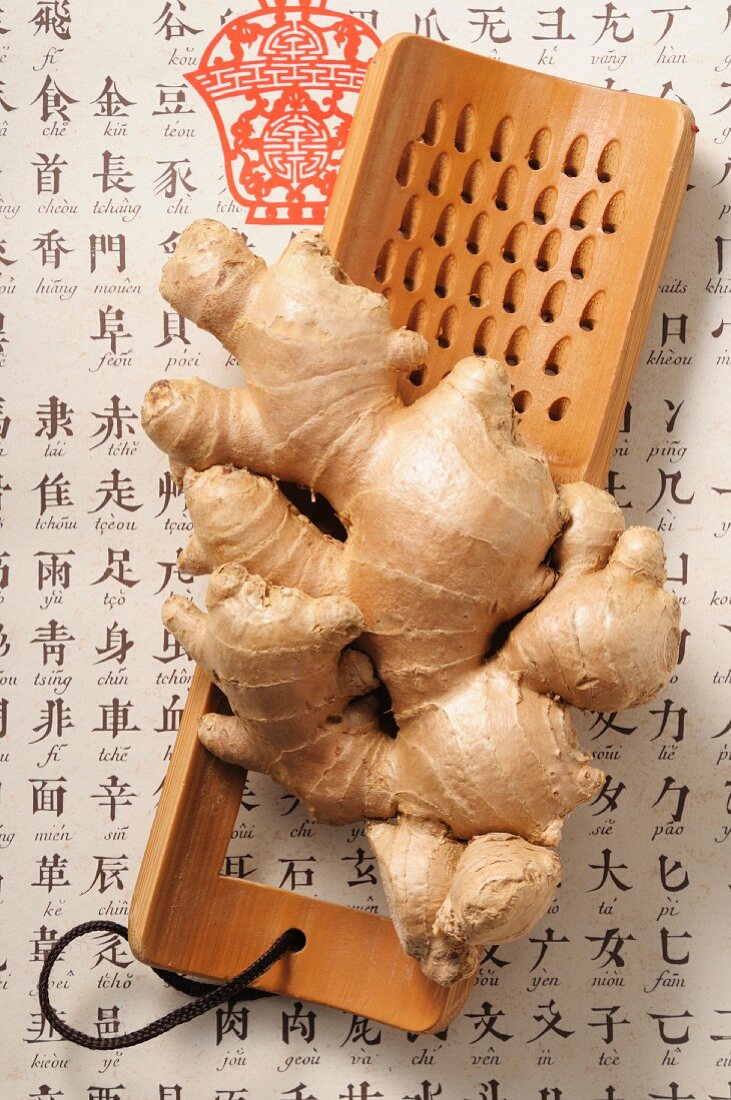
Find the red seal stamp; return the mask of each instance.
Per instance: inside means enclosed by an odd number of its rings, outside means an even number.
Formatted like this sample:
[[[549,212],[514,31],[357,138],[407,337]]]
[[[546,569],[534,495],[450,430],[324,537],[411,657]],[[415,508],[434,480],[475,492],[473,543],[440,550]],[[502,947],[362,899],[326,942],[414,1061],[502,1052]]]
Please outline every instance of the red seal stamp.
[[[327,0],[261,0],[259,9],[236,18],[224,25],[205,50],[199,68],[185,77],[203,97],[215,119],[223,149],[227,181],[232,196],[243,206],[248,223],[322,224],[367,66],[380,42],[373,29],[355,16],[327,9]]]

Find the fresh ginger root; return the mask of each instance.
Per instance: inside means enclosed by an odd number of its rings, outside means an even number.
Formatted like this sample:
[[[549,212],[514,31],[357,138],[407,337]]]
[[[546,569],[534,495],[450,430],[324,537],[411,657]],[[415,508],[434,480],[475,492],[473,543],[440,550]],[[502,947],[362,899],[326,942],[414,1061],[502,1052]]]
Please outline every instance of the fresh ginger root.
[[[195,532],[180,562],[195,573],[211,573],[205,614],[177,595],[165,603],[162,620],[229,699],[234,715],[206,715],[198,728],[201,742],[221,759],[266,773],[299,797],[316,820],[340,824],[365,818],[398,934],[429,977],[446,986],[475,971],[480,944],[505,942],[524,934],[548,909],[561,874],[557,852],[564,816],[599,790],[604,777],[578,745],[568,706],[612,711],[646,702],[666,683],[679,656],[678,603],[666,590],[662,541],[652,529],[625,528],[620,510],[608,494],[583,483],[555,488],[545,459],[524,446],[518,436],[508,382],[500,365],[483,357],[464,358],[433,390],[407,408],[397,395],[398,374],[419,368],[427,351],[421,335],[391,328],[386,299],[349,281],[316,233],[300,233],[271,270],[253,256],[239,235],[214,221],[197,221],[183,233],[163,275],[161,291],[172,307],[215,335],[238,360],[246,376],[246,388],[223,390],[197,379],[153,384],[143,406],[143,426],[180,475]],[[348,533],[337,542],[296,510],[278,486],[279,480],[307,488],[327,498]],[[398,729],[394,738],[382,726],[384,688]]]

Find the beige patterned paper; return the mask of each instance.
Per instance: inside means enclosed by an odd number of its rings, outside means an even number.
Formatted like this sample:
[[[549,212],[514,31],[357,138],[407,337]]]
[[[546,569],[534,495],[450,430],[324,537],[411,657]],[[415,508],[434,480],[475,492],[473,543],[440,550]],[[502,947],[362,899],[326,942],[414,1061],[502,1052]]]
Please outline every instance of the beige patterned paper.
[[[731,406],[731,8],[719,0],[600,2],[404,0],[350,7],[333,0],[327,10],[361,18],[379,39],[413,30],[508,62],[595,84],[681,100],[693,110],[698,127],[695,162],[616,449],[609,485],[630,521],[663,531],[672,585],[683,604],[683,659],[664,694],[637,712],[589,716],[583,738],[609,776],[601,796],[572,815],[563,844],[564,880],[553,908],[526,940],[488,952],[466,1008],[445,1034],[417,1038],[320,1006],[280,999],[230,1003],[144,1047],[97,1054],[62,1041],[41,1017],[35,991],[40,966],[53,941],[75,923],[100,916],[126,923],[129,900],[191,676],[191,665],[159,624],[159,606],[170,591],[202,596],[202,584],[178,572],[175,560],[191,526],[162,458],[139,429],[143,392],[155,378],[197,374],[231,385],[237,374],[214,341],[166,308],[156,289],[160,269],[178,234],[194,217],[214,216],[239,229],[269,261],[283,248],[294,226],[268,223],[233,199],[213,118],[186,80],[225,21],[278,6],[256,0],[0,0],[0,1035],[2,1100],[723,1100],[731,1100],[731,970],[728,959],[729,855],[731,848],[731,480],[727,427]],[[223,871],[376,911],[385,907],[374,861],[360,828],[317,827],[292,799],[259,775],[251,777]],[[70,946],[54,972],[52,1000],[78,1028],[109,1038],[140,1026],[185,1002],[136,961],[118,937],[98,935]]]

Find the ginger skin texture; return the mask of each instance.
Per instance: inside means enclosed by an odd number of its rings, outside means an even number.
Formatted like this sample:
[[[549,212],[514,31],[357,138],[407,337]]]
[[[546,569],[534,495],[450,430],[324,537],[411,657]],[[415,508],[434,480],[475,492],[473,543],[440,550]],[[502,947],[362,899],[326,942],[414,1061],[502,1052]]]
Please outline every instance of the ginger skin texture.
[[[349,281],[316,233],[300,233],[269,270],[236,233],[214,221],[198,221],[184,232],[164,272],[161,291],[173,308],[216,336],[240,363],[247,385],[226,391],[198,379],[157,382],[144,398],[143,425],[181,480],[195,531],[180,564],[195,573],[210,573],[206,613],[177,595],[164,603],[163,622],[228,697],[234,716],[206,715],[198,728],[201,742],[221,759],[267,774],[296,795],[316,820],[338,824],[365,819],[398,935],[431,979],[446,986],[475,971],[480,947],[521,937],[548,910],[561,876],[557,846],[566,814],[600,790],[604,777],[577,743],[569,705],[607,712],[646,703],[665,685],[678,659],[679,607],[666,590],[661,537],[650,528],[625,528],[621,512],[609,494],[583,483],[555,487],[545,459],[522,444],[504,370],[489,358],[464,358],[435,388],[407,408],[398,396],[398,376],[424,363],[426,341],[413,331],[391,329],[386,299]],[[279,481],[310,489],[328,500],[348,535],[338,542],[297,511],[279,487]],[[384,687],[390,697],[397,736],[382,729]]]

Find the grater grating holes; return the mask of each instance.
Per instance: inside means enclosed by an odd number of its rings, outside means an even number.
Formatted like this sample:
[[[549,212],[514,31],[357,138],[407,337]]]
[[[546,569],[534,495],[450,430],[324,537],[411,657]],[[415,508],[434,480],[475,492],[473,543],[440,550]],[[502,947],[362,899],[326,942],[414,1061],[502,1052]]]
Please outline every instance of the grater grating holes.
[[[440,215],[433,236],[434,242],[440,247],[445,247],[451,240],[454,233],[457,218],[455,209],[453,205],[449,203],[444,209]]]
[[[556,263],[558,258],[562,236],[560,230],[554,229],[549,232],[541,244],[536,260],[536,267],[539,271],[544,272],[549,271]]]
[[[509,209],[515,199],[518,187],[518,176],[516,168],[512,165],[505,170],[499,181],[495,198],[495,205],[498,210],[505,211]]]
[[[549,407],[548,412],[548,416],[551,421],[557,422],[564,418],[571,404],[569,397],[560,397],[553,402]]]
[[[395,255],[395,244],[393,240],[388,240],[382,247],[379,253],[374,271],[374,277],[378,283],[382,283],[387,282],[391,275],[393,267],[393,263]]]
[[[440,298],[447,298],[451,292],[457,268],[457,263],[454,255],[449,254],[442,263],[437,274],[435,285],[435,294]]]
[[[486,212],[481,212],[474,220],[468,233],[466,245],[467,251],[474,255],[481,251],[484,247],[486,242],[489,225],[489,220]]]
[[[592,218],[597,204],[598,195],[596,191],[590,191],[582,197],[576,205],[571,216],[570,223],[570,227],[575,230],[583,230]]]
[[[426,323],[426,305],[424,300],[419,300],[413,307],[410,313],[405,327],[412,331],[417,332],[423,335]]]
[[[543,127],[537,132],[532,141],[528,156],[528,167],[534,171],[540,170],[545,164],[549,157],[552,139],[552,135],[549,127]]]
[[[503,310],[508,313],[515,313],[522,305],[525,293],[526,281],[526,276],[523,270],[519,269],[510,278],[506,286],[503,301]]]
[[[536,223],[542,225],[550,221],[553,216],[556,205],[558,193],[556,188],[551,185],[543,190],[539,195],[535,202],[533,218]]]
[[[414,291],[420,286],[423,275],[425,260],[423,249],[419,247],[413,252],[408,261],[405,268],[403,281],[405,288],[409,291]]]
[[[579,324],[582,329],[586,331],[593,331],[596,327],[602,316],[605,298],[605,292],[602,290],[594,294],[586,304],[582,312]]]
[[[454,141],[455,149],[461,153],[469,151],[473,144],[476,126],[475,110],[470,103],[463,107],[458,119],[455,131]]]
[[[615,176],[619,166],[620,144],[617,139],[612,139],[605,146],[600,155],[597,167],[597,177],[599,181],[603,183],[610,182]]]
[[[440,138],[444,125],[446,113],[445,107],[441,100],[435,100],[429,109],[421,139],[423,143],[429,146],[433,146],[437,144]]]
[[[524,359],[528,341],[528,330],[525,326],[521,326],[513,332],[506,348],[505,355],[505,360],[508,366],[516,366]]]
[[[478,194],[482,190],[485,174],[485,169],[481,160],[477,160],[469,168],[465,176],[460,196],[463,201],[468,204],[472,204],[475,200]]]
[[[487,317],[480,325],[474,338],[473,349],[474,353],[479,356],[487,356],[491,348],[497,325],[496,320],[492,317]]]
[[[614,233],[623,220],[625,207],[625,195],[623,191],[619,191],[610,199],[605,209],[602,219],[602,231],[609,234]]]
[[[455,306],[450,306],[441,317],[437,331],[437,344],[440,348],[445,349],[450,347],[452,343],[458,320],[458,313]]]
[[[566,294],[566,286],[565,282],[561,281],[553,285],[547,293],[543,301],[540,312],[541,319],[545,324],[553,323],[561,314]]]
[[[396,178],[401,187],[405,187],[409,185],[413,177],[416,160],[416,142],[410,141],[405,147],[402,153],[396,173]]]
[[[559,340],[551,350],[544,366],[544,374],[551,376],[557,376],[564,368],[567,361],[571,342],[570,337],[566,336]]]
[[[431,195],[438,196],[444,192],[449,175],[450,165],[448,156],[444,151],[437,156],[432,167],[429,177],[427,188]]]
[[[572,259],[570,268],[571,274],[575,279],[580,280],[584,278],[590,273],[595,249],[595,239],[592,237],[588,237],[581,241],[575,251]]]
[[[491,194],[497,211],[532,209],[533,224],[550,224],[558,208],[561,186],[551,182],[534,190],[534,175],[549,164],[555,137],[548,126],[539,127],[521,161],[501,164],[517,151],[512,149],[516,127],[510,115],[485,126],[470,103],[452,114],[439,99],[431,105],[422,139],[405,143],[395,174],[399,187],[412,189],[404,207],[398,234],[405,241],[414,240],[409,252],[396,237],[381,248],[374,273],[377,283],[387,284],[402,253],[403,286],[420,299],[411,307],[406,326],[425,335],[427,327],[437,349],[465,354],[464,309],[476,309],[472,349],[475,355],[495,355],[495,340],[504,336],[502,358],[509,368],[533,369],[527,353],[531,340],[531,324],[523,324],[505,333],[498,316],[479,314],[489,308],[494,274],[492,264],[478,259],[485,251],[500,256],[506,265],[519,265],[509,276],[500,301],[505,320],[529,303],[544,325],[556,323],[566,307],[568,273],[577,281],[588,279],[595,259],[596,237],[592,233],[570,247],[562,262],[563,227],[549,228],[531,244],[531,222],[517,221],[504,236],[485,208],[468,213],[470,206],[487,203]],[[598,227],[611,236],[623,221],[625,202],[623,190],[600,202],[597,189],[576,192],[570,180],[585,171],[588,152],[587,134],[579,133],[559,160],[570,227],[577,233],[597,224],[597,208],[603,209]],[[546,385],[568,368],[572,348],[570,336],[559,338],[538,369]],[[603,315],[604,291],[590,293],[584,304],[573,305],[571,321],[587,332],[595,330]],[[612,177],[618,168],[619,142],[607,142],[597,163],[597,177]],[[485,140],[492,131],[491,160],[479,156],[467,159],[468,168],[460,168],[457,158]],[[563,420],[572,402],[563,396],[545,402],[549,421]],[[547,292],[538,291],[537,275],[562,267],[565,278],[554,279]],[[524,385],[516,395],[518,412],[525,411],[540,390],[533,391]],[[432,321],[427,279],[432,281],[434,300],[444,301],[443,313]],[[459,241],[476,261],[471,273],[454,251]],[[455,198],[429,213],[429,195],[437,199],[448,193]],[[426,374],[422,366],[408,377],[415,387],[423,384]],[[426,217],[435,219],[431,240]]]
[[[504,261],[511,264],[516,262],[521,256],[523,252],[527,236],[527,228],[525,223],[520,222],[510,232],[501,250]]]
[[[492,275],[492,269],[490,263],[483,263],[474,274],[470,290],[469,301],[471,306],[478,308],[487,303],[489,299],[489,291]]]
[[[491,159],[496,162],[500,162],[504,159],[508,152],[512,143],[514,131],[514,124],[513,119],[509,116],[505,116],[498,123],[495,129],[491,145]]]
[[[577,177],[582,171],[585,164],[588,147],[588,137],[584,134],[580,134],[572,142],[566,154],[562,170],[567,177]]]
[[[421,215],[421,200],[416,194],[408,200],[404,210],[399,228],[399,233],[403,238],[408,240],[413,238],[417,231]]]

